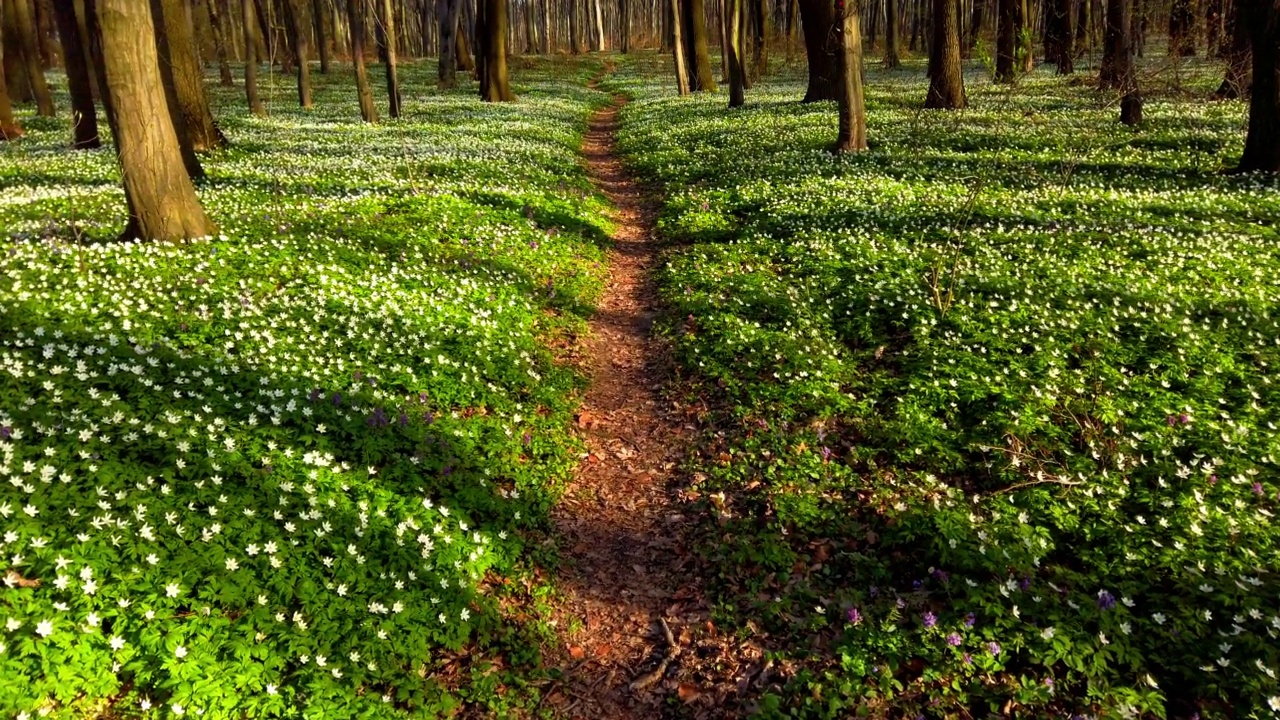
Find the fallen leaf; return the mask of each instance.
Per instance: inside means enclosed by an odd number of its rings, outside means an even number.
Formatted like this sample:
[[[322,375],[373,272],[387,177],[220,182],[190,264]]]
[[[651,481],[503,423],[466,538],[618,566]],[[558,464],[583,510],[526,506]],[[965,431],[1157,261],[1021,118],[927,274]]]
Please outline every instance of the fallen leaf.
[[[569,646],[569,652],[570,656],[574,659],[581,659],[585,657],[585,650],[580,646]]]
[[[4,583],[10,587],[27,588],[35,588],[41,585],[40,579],[28,579],[23,577],[14,570],[8,570],[4,577]]]
[[[678,688],[678,696],[682,702],[688,704],[698,699],[702,693],[696,686],[688,683],[681,683]]]

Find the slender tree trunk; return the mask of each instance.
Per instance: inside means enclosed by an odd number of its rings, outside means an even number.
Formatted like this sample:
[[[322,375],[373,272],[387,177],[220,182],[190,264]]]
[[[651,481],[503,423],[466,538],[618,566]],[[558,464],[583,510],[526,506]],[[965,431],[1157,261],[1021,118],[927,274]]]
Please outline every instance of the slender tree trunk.
[[[925,109],[960,109],[966,106],[961,59],[957,8],[954,0],[933,0],[933,37],[930,45],[929,66],[929,87],[925,105]]]
[[[0,63],[0,141],[6,141],[13,140],[23,135],[24,131],[14,116],[6,82],[4,63]],[[0,56],[5,52],[3,38],[0,34]]]
[[[319,58],[319,73],[326,75],[330,72],[330,52],[328,34],[325,27],[325,19],[329,14],[326,0],[312,0],[312,17]]]
[[[516,99],[510,87],[508,76],[506,45],[508,22],[506,0],[482,0],[480,7],[480,20],[477,24],[477,40],[479,44],[479,56],[483,58],[481,86],[481,99],[487,102],[510,102]]]
[[[457,66],[460,71],[472,73],[477,69],[477,64],[473,56],[471,48],[470,31],[473,27],[473,18],[471,0],[460,0],[459,24],[456,32]]]
[[[1048,0],[1048,9],[1045,20],[1045,52],[1046,60],[1055,64],[1057,75],[1068,75],[1074,73],[1074,59],[1072,47],[1072,24],[1073,15],[1072,0]]]
[[[102,146],[97,125],[96,110],[90,78],[90,71],[86,56],[86,46],[81,35],[73,0],[54,0],[54,13],[60,39],[63,45],[63,55],[71,98],[73,125],[73,149],[93,149]],[[0,106],[0,119],[5,109]],[[0,104],[6,103],[0,99]]]
[[[884,0],[886,19],[886,32],[884,62],[885,67],[891,69],[899,67],[900,59],[899,42],[900,38],[898,6],[896,0]]]
[[[204,86],[203,69],[199,61],[193,28],[183,0],[152,0],[152,14],[159,23],[157,30],[158,45],[162,59],[160,75],[175,104],[171,107],[176,113],[174,126],[184,150],[189,146],[191,154],[184,152],[193,178],[203,178],[203,171],[197,163],[193,167],[194,153],[209,151],[226,146],[226,139],[215,125]]]
[[[12,101],[17,103],[34,102],[34,97],[28,77],[22,53],[22,47],[15,15],[9,0],[0,0],[0,37],[0,45],[8,47],[2,58],[4,70],[7,79],[7,90]]]
[[[258,48],[258,39],[256,35],[256,23],[253,0],[241,0],[245,57],[245,85],[247,101],[251,113],[257,116],[264,116],[266,112],[258,91],[257,77],[259,61],[257,56]]]
[[[1131,0],[1108,0],[1107,13],[1108,36],[1110,37],[1114,28],[1115,45],[1113,58],[1116,88],[1122,92],[1120,120],[1125,125],[1136,125],[1142,121],[1143,112],[1143,100],[1139,92],[1131,34],[1132,12]]]
[[[568,21],[570,52],[575,55],[583,54],[585,51],[582,41],[582,34],[580,26],[581,14],[581,0],[568,0]]]
[[[754,34],[754,53],[753,62],[757,78],[766,76],[769,71],[769,44],[773,36],[772,13],[767,0],[750,0],[750,4]]]
[[[39,116],[52,117],[56,114],[52,96],[46,81],[40,54],[30,0],[4,0],[8,6],[15,27],[27,80],[37,106]]]
[[[551,56],[553,49],[553,27],[551,17],[550,7],[554,0],[541,0],[540,6],[542,11],[542,19],[543,23],[542,34],[542,55]]]
[[[350,44],[358,97],[362,119],[368,123],[376,123],[378,119],[371,88],[368,80],[364,54],[365,33],[364,24],[364,0],[347,0],[347,12],[350,31]]]
[[[1251,74],[1252,60],[1250,30],[1247,24],[1248,12],[1245,8],[1243,0],[1237,0],[1226,20],[1227,28],[1230,34],[1230,38],[1226,55],[1226,68],[1224,80],[1214,95],[1220,99],[1234,99],[1248,95],[1252,81]]]
[[[378,25],[376,34],[378,41],[380,54],[385,70],[386,82],[389,99],[389,114],[391,118],[399,118],[401,114],[401,96],[398,78],[398,68],[396,43],[397,39],[395,16],[391,0],[375,0],[379,9]]]
[[[1224,0],[1205,0],[1204,5],[1205,12],[1206,42],[1205,57],[1212,57],[1216,55],[1222,42],[1222,33]]]
[[[799,7],[808,65],[808,82],[803,102],[814,102],[826,100],[836,100],[838,93],[836,60],[832,41],[835,21],[833,8],[829,0],[800,0]]]
[[[438,86],[442,89],[456,87],[457,49],[457,36],[460,11],[460,0],[438,0],[437,12],[440,25],[440,46],[438,66]]]
[[[213,36],[216,56],[219,64],[220,84],[225,87],[232,87],[234,82],[229,60],[220,10],[218,6],[220,0],[207,0],[206,4]]]
[[[1169,52],[1170,56],[1184,57],[1193,56],[1195,52],[1195,13],[1192,4],[1192,0],[1173,0],[1170,11],[1169,24]],[[1254,2],[1266,0],[1243,0],[1247,2]]]
[[[1001,83],[1012,83],[1016,76],[1016,55],[1019,30],[1018,23],[1018,5],[1022,0],[998,0],[998,23],[995,80]]]
[[[688,62],[691,90],[703,92],[713,92],[716,88],[711,66],[709,51],[709,44],[703,0],[684,0],[683,4],[686,42],[690,55]]]
[[[835,0],[835,5],[839,76],[839,132],[834,148],[835,153],[847,153],[860,152],[867,149],[867,137],[862,65],[862,46],[860,32],[859,0]]]
[[[150,3],[133,0],[90,0],[85,6],[102,62],[103,90],[117,150],[130,217],[123,237],[172,242],[209,237],[216,229],[204,213],[184,165],[178,139],[165,103]]]
[[[607,46],[603,21],[601,4],[601,0],[590,0],[593,4],[597,39],[596,48],[598,52],[604,52]]]
[[[966,45],[967,53],[975,49],[982,32],[984,21],[984,15],[987,3],[987,0],[973,0],[969,29]]]
[[[1248,131],[1241,160],[1237,170],[1241,172],[1254,171],[1280,172],[1280,0],[1252,0],[1240,17],[1246,27],[1250,28],[1253,60],[1253,85],[1251,93]]]
[[[282,0],[289,37],[289,44],[293,48],[297,77],[297,89],[300,107],[305,108],[313,107],[309,60],[309,29],[305,21],[304,8],[298,4],[300,0]]]
[[[1089,31],[1093,21],[1092,12],[1092,7],[1094,0],[1079,0],[1075,33],[1075,57],[1080,58],[1093,46],[1090,41],[1090,35]]]
[[[673,21],[671,26],[673,34],[672,49],[674,57],[674,63],[678,94],[682,96],[689,95],[691,90],[686,64],[687,52],[683,37],[682,24],[679,20],[682,16],[681,0],[669,0]]]
[[[742,53],[742,0],[726,0],[725,6],[726,38],[726,54],[730,95],[729,107],[741,107],[745,102],[745,71]]]

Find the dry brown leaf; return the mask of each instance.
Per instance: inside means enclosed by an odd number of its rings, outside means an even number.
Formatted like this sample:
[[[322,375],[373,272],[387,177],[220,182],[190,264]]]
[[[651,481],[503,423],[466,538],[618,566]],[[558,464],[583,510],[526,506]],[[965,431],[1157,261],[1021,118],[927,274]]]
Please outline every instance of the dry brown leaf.
[[[574,659],[583,659],[585,656],[585,650],[580,646],[569,646],[569,652],[570,656]]]
[[[697,700],[702,694],[700,689],[689,683],[679,683],[677,694],[681,701],[687,704]]]
[[[26,579],[15,571],[11,569],[7,571],[4,577],[4,583],[10,587],[27,588],[33,588],[40,587],[41,583],[40,579]]]

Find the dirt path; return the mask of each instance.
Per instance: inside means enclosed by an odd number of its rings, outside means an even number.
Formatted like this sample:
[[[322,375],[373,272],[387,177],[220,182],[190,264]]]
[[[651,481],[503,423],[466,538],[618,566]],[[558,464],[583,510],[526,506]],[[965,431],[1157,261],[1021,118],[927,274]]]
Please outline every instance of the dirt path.
[[[626,100],[618,96],[612,105],[594,114],[582,148],[593,181],[614,205],[617,228],[610,257],[608,286],[591,324],[591,335],[584,349],[592,379],[578,422],[589,450],[554,518],[563,541],[564,563],[560,581],[566,597],[564,626],[564,644],[561,665],[566,677],[549,699],[565,717],[595,720],[657,717],[667,689],[663,671],[675,660],[661,623],[677,634],[688,618],[680,618],[681,570],[686,553],[678,545],[682,520],[672,499],[671,481],[684,444],[679,418],[670,417],[659,392],[666,374],[659,365],[664,354],[649,335],[658,303],[651,271],[658,258],[653,235],[657,204],[629,174],[615,152],[619,110]]]

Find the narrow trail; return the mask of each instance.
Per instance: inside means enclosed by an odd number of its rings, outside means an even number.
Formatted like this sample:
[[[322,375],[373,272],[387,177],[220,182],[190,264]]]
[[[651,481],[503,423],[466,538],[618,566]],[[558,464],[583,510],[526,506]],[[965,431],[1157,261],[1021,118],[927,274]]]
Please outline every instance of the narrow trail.
[[[657,204],[620,162],[615,145],[623,96],[615,96],[613,104],[593,115],[582,147],[592,180],[613,205],[616,224],[606,291],[590,324],[591,332],[584,349],[591,380],[577,423],[589,450],[553,519],[563,543],[564,564],[560,579],[565,597],[561,667],[565,678],[548,697],[563,717],[599,720],[658,717],[668,688],[663,678],[679,651],[676,635],[688,618],[679,619],[688,575],[681,572],[687,553],[679,545],[683,521],[673,498],[672,481],[688,432],[659,395],[666,373],[660,365],[664,354],[650,334],[658,303],[652,272],[658,257],[654,231]]]

